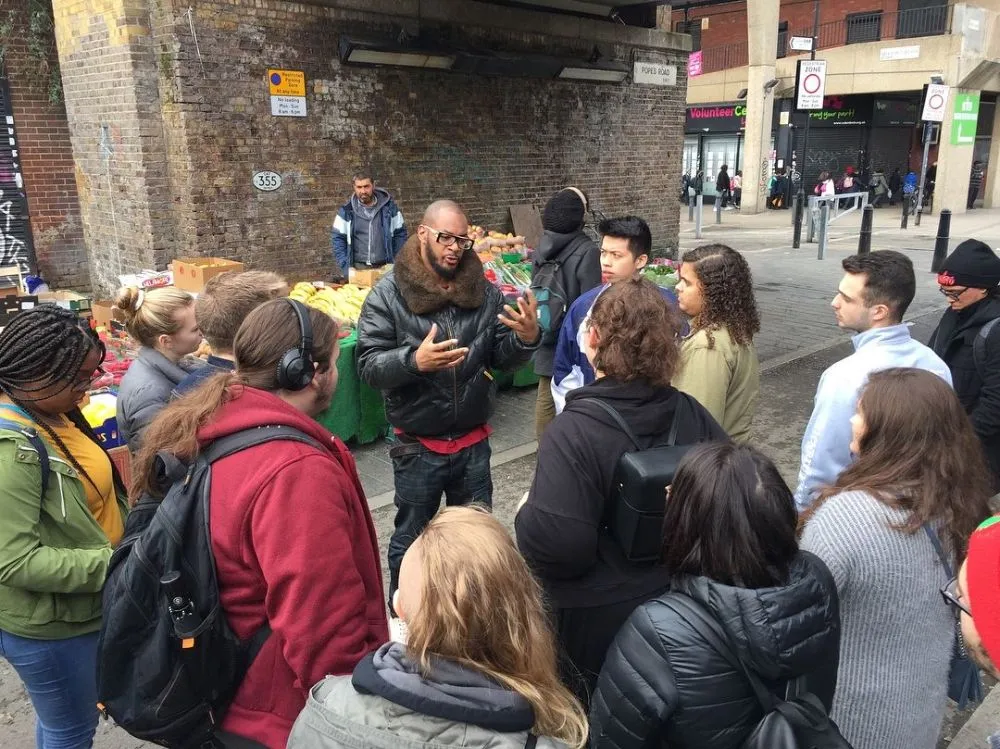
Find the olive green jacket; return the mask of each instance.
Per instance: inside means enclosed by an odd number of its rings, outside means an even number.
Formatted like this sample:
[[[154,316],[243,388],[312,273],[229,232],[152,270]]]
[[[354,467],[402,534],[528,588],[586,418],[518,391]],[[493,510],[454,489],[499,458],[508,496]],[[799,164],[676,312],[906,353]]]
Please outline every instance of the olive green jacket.
[[[0,429],[0,629],[20,636],[38,639],[63,639],[93,632],[100,628],[102,611],[101,595],[112,550],[109,540],[89,509],[85,489],[76,469],[50,448],[49,455],[51,473],[46,494],[41,498],[41,473],[39,456],[26,437],[18,432]],[[127,506],[122,496],[118,499],[123,518],[127,513]]]
[[[747,443],[751,438],[751,429],[760,389],[759,361],[754,345],[736,345],[725,328],[712,330],[713,343],[710,347],[707,331],[699,330],[685,338],[682,345],[680,365],[671,382],[675,387],[693,397],[705,407],[736,443]]]

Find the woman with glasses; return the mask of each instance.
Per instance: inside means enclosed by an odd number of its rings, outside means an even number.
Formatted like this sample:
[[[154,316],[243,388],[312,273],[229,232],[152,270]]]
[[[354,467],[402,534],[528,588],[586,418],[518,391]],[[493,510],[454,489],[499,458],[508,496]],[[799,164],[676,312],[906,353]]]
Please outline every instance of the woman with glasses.
[[[895,368],[873,373],[862,392],[852,423],[851,451],[857,458],[803,517],[802,547],[822,558],[832,572],[839,593],[842,624],[839,676],[831,716],[854,749],[933,749],[937,744],[945,706],[950,661],[956,632],[955,615],[939,593],[951,576],[942,563],[942,553],[954,571],[965,554],[968,537],[989,511],[990,481],[979,442],[957,396],[943,380],[926,370]]]
[[[52,305],[43,305],[15,316],[0,335],[0,598],[0,653],[21,677],[36,712],[36,742],[38,749],[91,747],[98,719],[95,673],[97,644],[102,612],[101,594],[112,549],[122,536],[126,511],[125,490],[108,456],[78,409],[106,353],[101,342],[73,313]]]

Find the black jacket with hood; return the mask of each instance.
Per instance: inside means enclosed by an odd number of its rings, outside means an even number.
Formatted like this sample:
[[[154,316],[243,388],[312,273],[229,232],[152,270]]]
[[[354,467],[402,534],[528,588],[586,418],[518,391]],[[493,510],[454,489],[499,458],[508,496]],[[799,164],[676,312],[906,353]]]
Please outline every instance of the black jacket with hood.
[[[582,230],[566,234],[546,230],[533,256],[532,278],[536,276],[542,266],[549,261],[559,263],[558,275],[561,286],[566,295],[566,311],[579,296],[601,282],[600,254],[598,246]],[[551,377],[559,330],[556,330],[549,341],[545,336],[534,357],[535,374]]]
[[[418,235],[410,238],[395,261],[394,270],[385,276],[365,299],[358,324],[357,358],[360,380],[384,393],[387,420],[395,427],[415,437],[456,438],[488,422],[496,401],[496,385],[490,369],[513,369],[529,360],[535,347],[523,344],[513,331],[497,319],[505,304],[503,294],[484,279],[482,265],[475,252],[464,252],[455,278],[446,284],[422,261]],[[457,339],[457,346],[470,348],[460,366],[428,373],[418,371],[414,355],[435,322],[438,329],[437,340]]]
[[[640,440],[648,440],[651,445],[663,441],[669,431],[674,415],[678,413],[677,445],[729,439],[724,430],[696,400],[672,387],[656,388],[643,381],[620,382],[606,376],[568,394],[565,409],[544,431],[539,447],[536,471],[527,501],[514,519],[518,547],[540,580],[553,608],[581,608],[610,605],[661,592],[667,583],[661,567],[629,563],[607,529],[606,519],[614,501],[613,482],[615,468],[622,454],[635,448],[610,415],[597,405],[584,402],[586,398],[598,398],[615,408]]]
[[[991,320],[1000,317],[1000,298],[988,298],[961,311],[947,310],[930,339],[929,345],[948,365],[952,375],[954,389],[969,416],[982,443],[998,489],[1000,489],[1000,323],[993,327],[986,342],[982,376],[975,365],[974,354],[974,343],[982,327]]]
[[[708,609],[727,634],[742,659],[776,695],[784,696],[788,682],[804,676],[806,689],[819,697],[829,712],[836,687],[840,636],[839,606],[835,584],[821,559],[801,551],[792,563],[787,582],[776,587],[753,589],[728,586],[703,577],[678,578],[667,593],[635,609],[609,650],[592,703],[590,746],[595,749],[642,749],[665,746],[675,749],[738,749],[764,715],[746,677],[710,644],[704,633],[705,623],[695,620],[677,599],[686,595]]]

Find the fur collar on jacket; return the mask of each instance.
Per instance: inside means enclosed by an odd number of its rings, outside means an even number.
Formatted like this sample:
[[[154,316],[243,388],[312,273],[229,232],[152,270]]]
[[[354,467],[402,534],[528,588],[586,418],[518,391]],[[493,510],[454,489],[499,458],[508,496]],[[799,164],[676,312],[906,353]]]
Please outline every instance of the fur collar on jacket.
[[[459,264],[457,276],[451,282],[444,282],[422,261],[419,236],[414,234],[406,242],[394,264],[394,274],[397,285],[407,306],[414,314],[423,315],[435,312],[451,304],[464,309],[478,309],[485,302],[485,281],[482,264],[475,252],[471,250],[464,252]]]

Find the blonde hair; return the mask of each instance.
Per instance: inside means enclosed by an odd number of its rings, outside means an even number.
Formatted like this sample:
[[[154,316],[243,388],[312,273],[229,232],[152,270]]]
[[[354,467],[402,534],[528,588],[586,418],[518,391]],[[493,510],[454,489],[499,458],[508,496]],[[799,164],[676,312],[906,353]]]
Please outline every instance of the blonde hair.
[[[558,678],[555,639],[543,606],[541,589],[503,526],[485,510],[472,507],[446,507],[433,518],[416,541],[424,583],[420,607],[408,618],[407,652],[425,673],[431,668],[431,655],[451,660],[482,673],[524,697],[534,709],[534,734],[557,738],[574,749],[586,746],[588,721],[581,705]]]
[[[176,313],[194,304],[194,297],[187,292],[168,287],[151,289],[144,291],[134,287],[126,287],[119,290],[114,303],[114,308],[122,312],[125,318],[126,328],[130,336],[139,343],[148,347],[154,347],[157,339],[161,335],[172,335],[178,332],[181,326]]]

